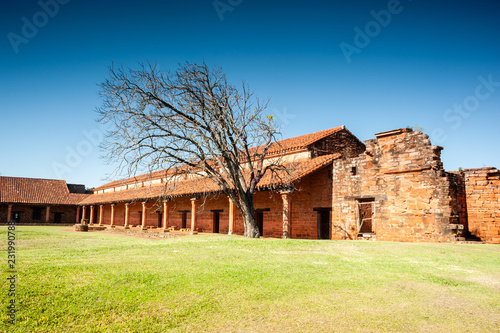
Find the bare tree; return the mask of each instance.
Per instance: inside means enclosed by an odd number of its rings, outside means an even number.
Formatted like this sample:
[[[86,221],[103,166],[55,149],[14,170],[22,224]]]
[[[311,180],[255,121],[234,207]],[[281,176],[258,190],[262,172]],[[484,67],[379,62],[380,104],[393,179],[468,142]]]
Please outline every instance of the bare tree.
[[[186,63],[173,72],[159,70],[157,65],[141,64],[138,70],[110,67],[109,77],[100,85],[103,104],[98,110],[101,122],[111,125],[103,145],[109,160],[120,164],[117,168],[133,176],[139,169],[152,171],[163,169],[181,170],[185,173],[211,179],[232,201],[243,216],[246,237],[259,237],[259,231],[254,216],[253,196],[262,177],[268,172],[272,172],[285,167],[275,160],[263,162],[279,131],[271,115],[265,116],[263,112],[267,106],[267,101],[263,103],[243,84],[239,90],[227,82],[226,76],[220,68],[211,69],[206,64]]]

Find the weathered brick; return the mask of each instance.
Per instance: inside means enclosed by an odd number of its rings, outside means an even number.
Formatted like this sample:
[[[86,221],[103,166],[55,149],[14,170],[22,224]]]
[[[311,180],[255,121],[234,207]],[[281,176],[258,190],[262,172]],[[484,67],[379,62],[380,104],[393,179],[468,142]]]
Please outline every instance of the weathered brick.
[[[500,216],[494,213],[500,209],[500,196],[496,195],[500,192],[500,174],[498,170],[494,168],[481,168],[479,169],[468,169],[464,170],[466,197],[466,204],[468,216],[468,222],[469,232],[475,236],[486,242],[500,244],[500,238],[497,237],[500,232]]]
[[[427,136],[419,132],[400,130],[388,135],[381,135],[375,140],[365,141],[367,152],[358,157],[334,161],[333,166],[333,202],[349,200],[355,204],[371,197],[374,203],[374,229],[377,240],[410,241],[452,241],[456,236],[445,229],[450,222],[450,216],[457,216],[455,223],[466,224],[466,214],[460,207],[465,207],[465,196],[461,174],[451,175],[444,172],[440,158],[440,147],[431,146]],[[357,238],[357,216],[361,213],[354,210],[348,213],[339,209],[333,204],[333,221],[335,238]],[[357,168],[358,177],[355,182],[349,171],[352,166]],[[349,234],[342,228],[337,228],[338,224],[349,224]]]

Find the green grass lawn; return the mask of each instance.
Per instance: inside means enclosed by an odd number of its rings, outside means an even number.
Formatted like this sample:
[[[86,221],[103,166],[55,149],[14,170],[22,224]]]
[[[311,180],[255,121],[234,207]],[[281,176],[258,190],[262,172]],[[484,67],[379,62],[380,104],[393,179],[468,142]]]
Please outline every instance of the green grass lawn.
[[[3,255],[2,304],[1,331],[18,332],[280,332],[384,331],[389,332],[500,332],[500,246],[479,244],[425,244],[357,241],[322,241],[267,239],[246,239],[238,236],[216,235],[199,235],[157,240],[142,239],[100,232],[74,233],[71,228],[18,226],[16,230],[16,266],[18,273],[16,285],[17,321],[15,325],[9,325],[6,306],[8,301],[7,264],[7,229],[4,225],[0,230]]]

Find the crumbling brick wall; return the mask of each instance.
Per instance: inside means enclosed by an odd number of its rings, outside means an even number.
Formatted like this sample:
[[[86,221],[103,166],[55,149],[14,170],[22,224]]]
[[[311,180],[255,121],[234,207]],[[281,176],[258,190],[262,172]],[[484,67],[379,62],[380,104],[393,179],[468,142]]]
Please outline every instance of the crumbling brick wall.
[[[453,196],[448,175],[444,172],[440,156],[441,147],[431,145],[428,136],[419,131],[414,132],[410,129],[401,129],[377,134],[377,139],[365,141],[366,151],[358,157],[342,159],[333,163],[332,230],[332,239],[356,239],[358,235],[358,220],[361,214],[360,207],[365,203],[373,202],[373,234],[363,232],[364,236],[379,240],[416,242],[421,241],[443,242],[455,240],[455,236],[450,226],[450,217],[455,216],[458,221],[459,217],[457,198]]]
[[[500,244],[500,172],[497,168],[488,167],[476,169],[468,169],[464,170],[468,220],[468,225],[470,234],[477,237],[486,242],[491,243]]]

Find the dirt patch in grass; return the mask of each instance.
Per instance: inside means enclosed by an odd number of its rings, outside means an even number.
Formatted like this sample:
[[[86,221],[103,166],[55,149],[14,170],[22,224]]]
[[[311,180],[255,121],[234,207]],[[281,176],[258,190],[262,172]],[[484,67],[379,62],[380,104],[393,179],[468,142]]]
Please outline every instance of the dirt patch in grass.
[[[93,230],[88,232],[102,233],[126,236],[143,239],[148,239],[155,240],[169,238],[173,238],[185,236],[188,234],[162,232],[147,230],[144,231],[140,230],[136,230],[116,228],[115,229]]]
[[[157,239],[173,238],[180,237],[188,235],[183,233],[175,233],[165,232],[158,230],[153,229],[145,230],[124,229],[119,227],[117,228],[106,228],[101,230],[97,229],[89,229],[88,232],[93,233],[100,233],[118,235],[144,239],[159,240]],[[73,228],[69,228],[59,229],[58,231],[64,232],[77,233],[77,231]],[[83,232],[78,232],[79,234]]]

